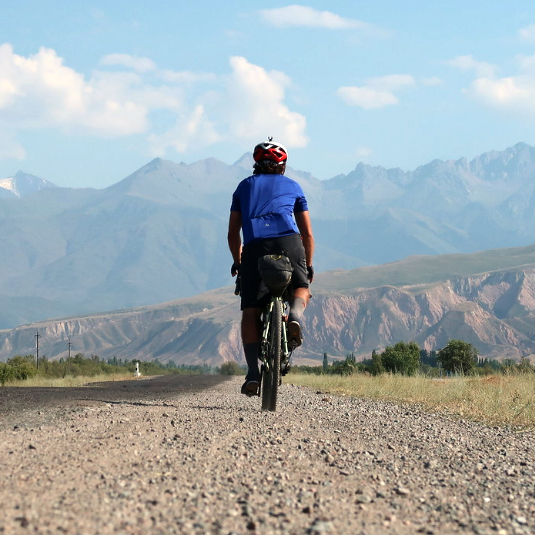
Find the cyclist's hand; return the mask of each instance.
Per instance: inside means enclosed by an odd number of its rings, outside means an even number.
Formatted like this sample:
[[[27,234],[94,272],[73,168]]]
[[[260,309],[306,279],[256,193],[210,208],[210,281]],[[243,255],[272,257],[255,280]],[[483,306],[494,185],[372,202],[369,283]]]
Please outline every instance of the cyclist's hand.
[[[310,283],[312,283],[314,276],[314,270],[313,266],[307,266],[307,277]]]
[[[241,266],[241,264],[236,264],[238,263],[234,262],[231,267],[231,274],[233,277],[240,274]]]

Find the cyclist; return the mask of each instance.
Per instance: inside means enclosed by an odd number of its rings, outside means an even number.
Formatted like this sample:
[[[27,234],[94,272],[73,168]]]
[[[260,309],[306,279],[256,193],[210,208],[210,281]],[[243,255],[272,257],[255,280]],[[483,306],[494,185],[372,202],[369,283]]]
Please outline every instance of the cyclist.
[[[314,251],[314,240],[307,202],[300,185],[284,175],[287,159],[287,149],[269,137],[267,142],[260,143],[255,147],[253,155],[255,161],[253,175],[241,181],[233,194],[228,229],[228,243],[233,259],[231,270],[232,276],[241,275],[241,308],[242,312],[241,333],[248,370],[241,392],[249,396],[257,394],[260,383],[260,373],[258,363],[260,352],[261,326],[260,317],[266,302],[257,296],[261,280],[257,265],[259,257],[270,254],[284,254],[290,258],[293,268],[292,280],[293,296],[291,300],[288,321],[289,337],[297,347],[302,343],[300,320],[310,298],[309,287],[314,275],[312,262]],[[243,246],[240,232],[243,234]]]

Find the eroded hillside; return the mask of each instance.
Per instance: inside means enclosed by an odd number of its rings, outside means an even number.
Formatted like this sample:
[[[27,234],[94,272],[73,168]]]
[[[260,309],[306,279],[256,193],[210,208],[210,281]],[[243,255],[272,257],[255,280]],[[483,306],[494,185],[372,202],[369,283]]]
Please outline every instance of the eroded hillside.
[[[477,347],[481,356],[493,358],[514,358],[535,353],[535,267],[528,267],[452,279],[442,282],[415,285],[356,288],[342,292],[316,291],[306,312],[304,326],[305,342],[295,355],[297,363],[321,359],[324,351],[333,356],[344,356],[351,352],[363,357],[369,357],[373,349],[379,350],[398,341],[415,341],[423,348],[430,350],[443,348],[450,339],[461,339]],[[34,353],[36,329],[40,333],[41,354],[53,358],[66,357],[69,338],[75,352],[98,355],[103,358],[113,357],[131,359],[170,361],[192,364],[204,363],[216,365],[228,360],[243,361],[239,331],[239,302],[228,288],[157,306],[148,307],[107,314],[38,323],[3,332],[0,337],[0,358],[4,360],[16,354]],[[319,275],[318,289],[323,284]]]

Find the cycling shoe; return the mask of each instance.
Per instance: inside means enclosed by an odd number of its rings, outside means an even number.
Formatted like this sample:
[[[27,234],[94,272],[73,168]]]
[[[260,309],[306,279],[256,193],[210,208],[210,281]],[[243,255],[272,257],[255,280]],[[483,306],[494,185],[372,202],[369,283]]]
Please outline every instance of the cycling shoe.
[[[248,381],[246,380],[242,386],[241,389],[241,393],[249,397],[255,396],[258,395],[258,390],[260,385],[259,381],[252,380]]]

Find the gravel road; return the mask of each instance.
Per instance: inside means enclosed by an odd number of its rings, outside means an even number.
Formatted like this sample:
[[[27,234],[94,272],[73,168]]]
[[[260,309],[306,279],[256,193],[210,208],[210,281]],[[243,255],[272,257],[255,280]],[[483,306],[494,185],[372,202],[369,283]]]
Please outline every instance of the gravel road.
[[[368,534],[526,534],[535,532],[535,443],[533,434],[483,426],[422,412],[412,407],[330,395],[287,384],[281,390],[280,409],[275,413],[260,411],[260,399],[238,395],[241,379],[206,376],[169,376],[67,389],[0,388],[0,448],[3,463],[0,475],[0,533],[49,534]]]

